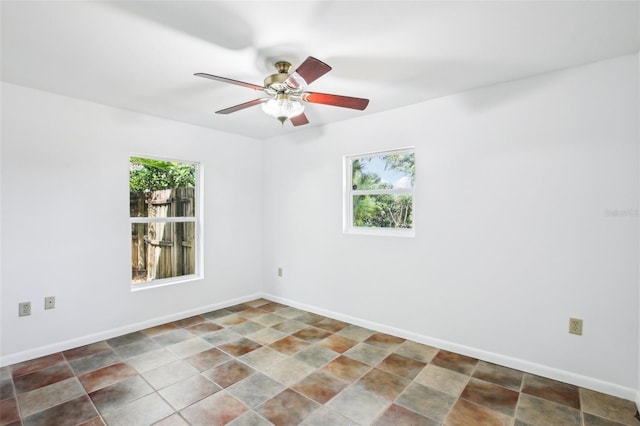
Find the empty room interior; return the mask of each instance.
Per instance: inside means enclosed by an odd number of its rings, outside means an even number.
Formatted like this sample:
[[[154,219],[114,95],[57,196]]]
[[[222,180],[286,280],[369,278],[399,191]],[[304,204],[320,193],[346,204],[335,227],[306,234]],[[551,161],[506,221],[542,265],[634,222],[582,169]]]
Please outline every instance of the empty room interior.
[[[0,1],[1,140],[0,425],[514,425],[640,425],[640,1],[22,1]]]

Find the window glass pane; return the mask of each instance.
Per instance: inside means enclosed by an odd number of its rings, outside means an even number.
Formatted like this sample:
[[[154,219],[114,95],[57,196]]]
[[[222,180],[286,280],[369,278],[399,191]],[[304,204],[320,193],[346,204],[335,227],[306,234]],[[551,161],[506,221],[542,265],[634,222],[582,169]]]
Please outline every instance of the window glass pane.
[[[353,195],[353,225],[359,227],[400,228],[412,228],[413,224],[413,199],[412,195],[404,194],[385,194],[381,195]]]
[[[131,157],[129,170],[130,176],[130,217],[195,217],[195,187],[196,165],[188,163],[155,160],[137,157]]]
[[[409,188],[413,188],[415,180],[415,153],[406,153],[391,154],[361,158],[352,160],[352,189],[359,190]]]
[[[178,277],[185,275],[195,274],[195,222],[158,222],[154,223],[131,224],[132,284],[143,283],[158,279]]]

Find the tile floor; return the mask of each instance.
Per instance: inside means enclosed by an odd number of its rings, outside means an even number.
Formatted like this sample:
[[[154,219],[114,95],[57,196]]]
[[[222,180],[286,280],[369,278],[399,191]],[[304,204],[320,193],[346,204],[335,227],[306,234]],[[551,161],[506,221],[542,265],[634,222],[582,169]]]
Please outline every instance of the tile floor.
[[[371,425],[583,425],[587,426],[620,425],[640,426],[634,403],[596,392],[514,370],[359,327],[273,302],[260,299],[33,360],[0,369],[0,425],[216,425]]]

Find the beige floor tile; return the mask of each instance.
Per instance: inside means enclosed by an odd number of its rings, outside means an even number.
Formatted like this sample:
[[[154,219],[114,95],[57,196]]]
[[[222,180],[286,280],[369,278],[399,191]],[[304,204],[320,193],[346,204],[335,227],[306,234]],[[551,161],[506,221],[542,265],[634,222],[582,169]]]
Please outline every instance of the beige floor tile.
[[[432,388],[427,387],[413,382],[396,400],[397,404],[416,412],[435,421],[442,422],[456,401],[456,398]]]
[[[177,411],[181,410],[186,407],[221,390],[221,387],[215,384],[201,375],[195,375],[167,387],[159,391],[159,394]]]
[[[549,425],[580,426],[582,422],[580,411],[570,407],[543,399],[525,394],[520,394],[520,396],[516,411],[516,420],[522,421],[534,425]]]
[[[267,369],[278,362],[287,357],[283,354],[267,346],[266,345],[240,357],[242,361],[248,364],[257,370],[263,370]]]
[[[352,420],[328,408],[323,406],[306,418],[301,425],[306,426],[360,426]]]
[[[640,421],[634,417],[637,411],[636,403],[609,395],[585,389],[580,389],[580,396],[583,411],[589,413],[630,426],[638,426]]]
[[[206,342],[201,339],[196,337],[196,338],[186,340],[173,345],[168,346],[165,348],[180,358],[184,358],[212,348],[212,345]]]
[[[129,359],[127,363],[141,373],[157,368],[178,360],[178,356],[164,348],[158,350],[146,353]]]
[[[261,416],[254,411],[250,411],[237,418],[230,423],[228,423],[228,426],[273,426],[273,423]]]
[[[84,389],[77,378],[73,377],[60,382],[25,393],[18,395],[17,399],[22,417],[27,417],[44,410],[72,399],[76,398],[85,394]]]
[[[114,384],[91,393],[90,396],[93,403],[99,411],[103,415],[109,412],[117,410],[125,405],[130,403],[137,399],[154,392],[154,389],[140,376],[134,376]]]
[[[378,418],[374,424],[374,426],[397,426],[401,425],[420,426],[439,426],[440,423],[398,405],[392,404],[385,412],[382,416]],[[474,424],[472,421],[463,426],[468,426]]]
[[[371,424],[376,418],[382,414],[390,404],[388,400],[372,393],[363,390],[356,387],[352,386],[342,392],[326,404],[327,407],[336,412],[363,425]]]
[[[338,332],[336,334],[361,342],[365,340],[375,333],[375,331],[358,326],[354,325],[349,325]]]
[[[223,425],[229,423],[249,411],[248,407],[225,391],[223,390],[204,399],[188,407],[181,411],[182,416],[193,426],[200,426]]]
[[[264,403],[256,410],[259,414],[276,425],[298,425],[312,413],[321,406],[317,403],[290,389],[287,389]]]
[[[249,407],[254,408],[283,391],[287,387],[264,374],[259,373],[251,376],[226,389],[229,393]]]
[[[495,411],[483,406],[464,400],[458,400],[446,418],[444,424],[447,426],[467,426],[475,424],[486,426],[511,426],[514,422],[513,418],[502,413]]]
[[[360,344],[352,348],[343,354],[348,357],[359,361],[369,365],[374,366],[383,360],[389,353],[389,351],[370,345],[366,343],[360,343]]]
[[[429,363],[435,356],[438,353],[439,349],[426,345],[417,343],[412,341],[406,341],[398,347],[395,351],[396,353],[422,362]]]
[[[444,368],[429,364],[422,371],[414,380],[416,383],[439,390],[453,396],[458,397],[461,393],[469,380],[470,376],[466,375]]]
[[[479,361],[473,373],[473,377],[503,386],[516,391],[520,391],[522,384],[524,373],[520,371],[501,366],[483,361]]]
[[[176,413],[154,424],[153,426],[189,426],[189,425],[180,414]]]
[[[268,345],[286,336],[286,334],[272,328],[265,328],[250,334],[246,336],[246,337],[263,345]]]
[[[303,362],[293,358],[287,358],[277,363],[264,372],[270,377],[288,386],[293,385],[317,369]]]
[[[58,421],[58,424],[69,424],[78,425],[96,418],[98,414],[88,396],[85,395],[52,407],[25,418],[23,424],[30,426],[48,426],[52,424],[52,419],[64,419],[64,423]]]
[[[142,373],[143,377],[157,390],[161,389],[185,379],[188,377],[198,374],[198,370],[183,360],[179,360],[165,365],[161,367]]]

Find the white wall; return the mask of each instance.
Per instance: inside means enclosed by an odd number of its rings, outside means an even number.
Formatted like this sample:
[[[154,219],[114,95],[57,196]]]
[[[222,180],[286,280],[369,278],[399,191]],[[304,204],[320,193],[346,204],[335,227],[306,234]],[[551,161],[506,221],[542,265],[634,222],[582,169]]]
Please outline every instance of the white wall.
[[[7,364],[119,334],[156,323],[178,318],[260,293],[262,249],[261,191],[262,144],[258,141],[7,84],[2,84],[2,199],[1,344],[2,364]],[[128,162],[130,154],[144,154],[199,161],[204,170],[204,279],[196,282],[135,292],[130,292],[130,258],[128,198]],[[18,302],[32,301],[32,316],[17,318]],[[43,297],[56,296],[56,309],[43,311]]]
[[[264,279],[265,291],[281,299],[459,351],[486,359],[634,399],[638,386],[639,314],[638,141],[638,56],[632,55],[486,88],[327,126],[320,132],[313,129],[297,138],[283,137],[264,142]],[[415,145],[416,155],[416,238],[400,238],[342,234],[342,159],[346,155]],[[579,337],[568,333],[568,317],[584,318],[584,335]],[[277,278],[276,267],[284,267],[284,277]],[[616,210],[631,216],[612,217]],[[313,107],[307,114],[313,120]]]

